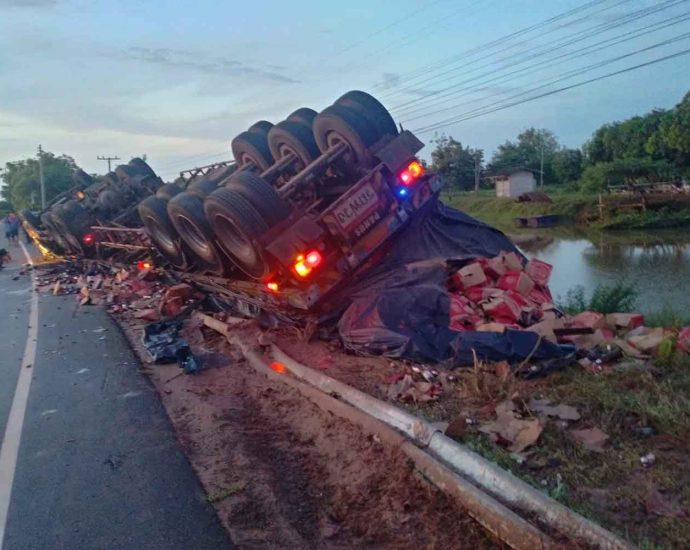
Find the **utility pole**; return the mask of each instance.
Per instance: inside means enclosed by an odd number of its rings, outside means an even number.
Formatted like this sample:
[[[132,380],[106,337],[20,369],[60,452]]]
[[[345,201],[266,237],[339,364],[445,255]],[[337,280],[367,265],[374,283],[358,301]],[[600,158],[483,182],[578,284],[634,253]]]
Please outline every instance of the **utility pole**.
[[[480,182],[480,171],[481,173],[480,166],[481,168],[480,161],[480,152],[477,150],[475,153],[475,175],[474,173],[475,194],[478,194],[479,190]]]
[[[543,182],[544,168],[544,148],[543,139],[542,141],[541,147],[540,164],[540,187],[543,191],[544,184]]]
[[[46,208],[46,204],[45,185],[44,176],[42,156],[43,156],[42,146],[39,143],[38,150],[39,171],[39,175],[41,198],[41,206],[42,210]]]
[[[120,158],[116,156],[112,157],[106,156],[98,156],[97,159],[107,161],[108,165],[108,172],[111,172],[111,161],[116,160],[120,160]]]

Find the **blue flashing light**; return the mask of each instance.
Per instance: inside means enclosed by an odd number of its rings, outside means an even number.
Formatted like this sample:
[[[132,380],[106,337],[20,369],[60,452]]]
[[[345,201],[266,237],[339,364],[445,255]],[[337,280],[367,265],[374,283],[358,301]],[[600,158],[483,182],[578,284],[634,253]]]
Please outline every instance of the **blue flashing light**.
[[[398,195],[402,197],[406,196],[407,194],[407,189],[403,188],[400,188],[398,191]]]

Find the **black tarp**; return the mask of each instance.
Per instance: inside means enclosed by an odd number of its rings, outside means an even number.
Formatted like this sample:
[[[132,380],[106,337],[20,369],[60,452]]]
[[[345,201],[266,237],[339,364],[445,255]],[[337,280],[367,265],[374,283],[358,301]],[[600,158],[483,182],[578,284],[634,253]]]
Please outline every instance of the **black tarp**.
[[[448,274],[448,267],[479,256],[492,257],[503,251],[520,253],[502,232],[434,199],[428,203],[401,233],[389,252],[378,265],[364,273],[355,283],[340,293],[339,299],[346,308],[338,323],[339,334],[346,348],[359,353],[381,354],[427,362],[447,361],[454,366],[472,364],[474,350],[481,360],[523,360],[529,356],[537,360],[558,357],[564,354],[559,347],[548,342],[540,342],[535,332],[509,331],[502,334],[470,331],[458,333],[449,328],[449,297],[445,284]]]

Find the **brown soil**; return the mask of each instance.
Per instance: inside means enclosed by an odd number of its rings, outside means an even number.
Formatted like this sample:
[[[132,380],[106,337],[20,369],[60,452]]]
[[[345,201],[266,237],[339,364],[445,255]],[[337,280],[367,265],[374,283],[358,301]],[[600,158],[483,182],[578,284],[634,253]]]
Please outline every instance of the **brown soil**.
[[[241,548],[490,548],[501,546],[449,499],[419,476],[401,452],[361,432],[356,426],[322,411],[290,387],[270,380],[247,365],[240,354],[208,329],[204,329],[204,337],[194,328],[187,334],[195,351],[212,366],[193,376],[181,375],[177,365],[150,366],[146,368],[175,427],[182,445],[234,542]],[[123,326],[135,348],[144,357],[137,326],[127,322]]]

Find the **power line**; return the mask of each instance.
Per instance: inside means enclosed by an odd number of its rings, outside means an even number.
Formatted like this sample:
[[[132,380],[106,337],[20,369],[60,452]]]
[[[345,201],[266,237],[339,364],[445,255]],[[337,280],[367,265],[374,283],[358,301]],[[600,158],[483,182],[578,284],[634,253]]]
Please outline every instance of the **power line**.
[[[607,32],[621,26],[685,2],[688,0],[668,0],[651,8],[645,8],[629,14],[611,23],[603,23],[587,29],[581,30],[568,36],[565,41],[558,40],[502,58],[497,61],[512,61],[495,69],[450,85],[424,97],[409,100],[396,106],[393,110],[418,110],[425,103],[432,103],[442,98],[452,96],[465,89],[463,85],[484,77],[494,75],[498,71],[508,68],[512,68],[540,56],[547,55],[568,46]],[[493,61],[471,70],[491,67],[497,62]],[[462,67],[457,67],[447,72],[453,72]],[[437,80],[437,76],[429,80]],[[565,55],[575,55],[576,52]],[[449,80],[443,78],[441,82]],[[592,47],[591,45],[584,48]]]
[[[576,76],[590,71],[647,51],[679,41],[690,37],[690,32],[684,34],[629,53],[602,61],[570,71],[546,83],[526,91],[511,96],[493,104],[486,105],[465,113],[463,115],[471,114],[482,110],[525,95],[530,93]]]
[[[646,62],[609,73],[554,90],[549,91],[535,96],[511,103],[503,105],[477,113],[466,116],[462,115],[456,118],[438,122],[430,125],[412,130],[415,132],[424,133],[440,129],[456,123],[472,119],[515,106],[553,95],[615,76],[629,72],[675,58],[690,54],[690,49],[686,49],[681,51]]]
[[[661,22],[650,25],[634,31],[630,31],[585,47],[583,50],[561,54],[551,59],[546,63],[540,62],[485,80],[475,85],[467,86],[457,90],[431,105],[417,106],[397,115],[406,123],[421,118],[453,110],[458,107],[500,95],[505,92],[500,91],[485,97],[473,99],[447,107],[429,111],[425,109],[443,104],[485,89],[488,84],[504,84],[535,72],[560,64],[567,59],[571,60],[597,53],[615,45],[621,44],[648,34],[679,24],[690,19],[690,12],[686,12],[680,16],[667,19]],[[603,44],[608,44],[607,48],[600,48]]]
[[[407,83],[412,83],[420,77],[435,70],[442,69],[458,61],[465,61],[467,58],[479,53],[485,53],[497,46],[504,46],[513,47],[516,45],[510,43],[517,37],[543,27],[547,27],[553,23],[566,18],[580,11],[585,11],[590,8],[609,0],[592,0],[577,7],[532,25],[506,35],[489,42],[470,48],[443,60],[410,72],[400,76]],[[399,90],[381,97],[388,97],[403,90]],[[631,1],[629,0],[620,0],[620,2]],[[418,81],[415,85],[420,85]],[[374,88],[381,86],[377,85]]]

